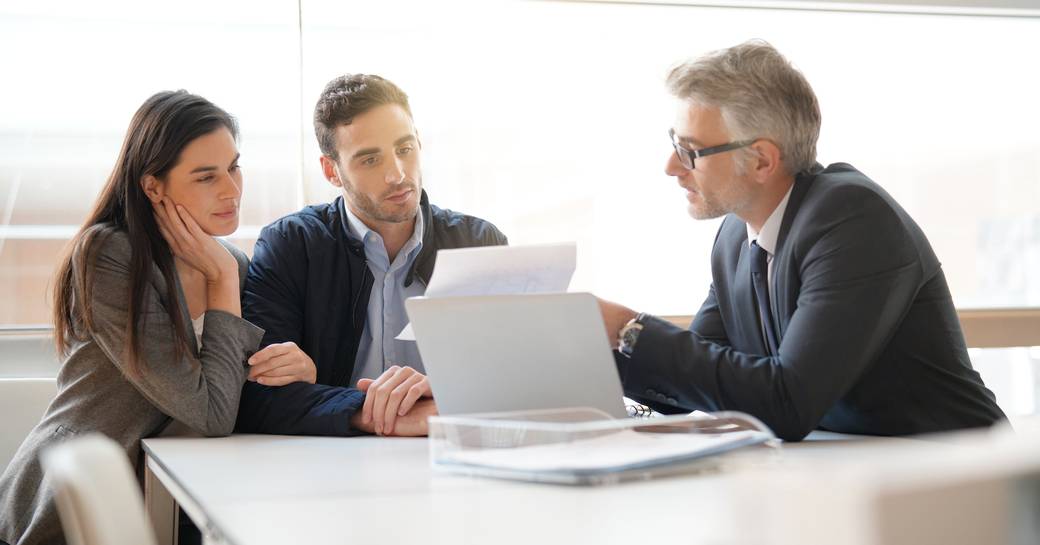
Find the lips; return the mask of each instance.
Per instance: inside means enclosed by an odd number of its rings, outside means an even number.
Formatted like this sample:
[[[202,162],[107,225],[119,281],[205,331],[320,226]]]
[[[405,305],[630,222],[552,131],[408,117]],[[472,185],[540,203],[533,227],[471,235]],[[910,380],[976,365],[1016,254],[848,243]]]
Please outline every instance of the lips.
[[[396,203],[400,203],[406,201],[414,191],[414,189],[410,188],[390,195],[384,199]]]
[[[237,208],[233,208],[228,210],[221,212],[214,213],[213,215],[223,219],[229,219],[234,217],[237,213]]]

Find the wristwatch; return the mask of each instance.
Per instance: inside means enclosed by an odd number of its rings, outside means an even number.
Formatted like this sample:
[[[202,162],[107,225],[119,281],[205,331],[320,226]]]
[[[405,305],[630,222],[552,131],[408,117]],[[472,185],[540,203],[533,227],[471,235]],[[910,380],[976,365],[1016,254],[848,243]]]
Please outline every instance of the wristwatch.
[[[618,337],[618,351],[623,355],[630,358],[635,348],[636,343],[641,332],[644,327],[642,321],[644,317],[644,313],[639,313],[636,317],[628,322],[620,331]]]

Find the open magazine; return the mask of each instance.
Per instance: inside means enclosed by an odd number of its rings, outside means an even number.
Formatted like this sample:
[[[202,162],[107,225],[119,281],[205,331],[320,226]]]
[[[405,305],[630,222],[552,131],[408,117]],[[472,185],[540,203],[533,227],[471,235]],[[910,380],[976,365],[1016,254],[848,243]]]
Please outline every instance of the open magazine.
[[[568,484],[604,484],[698,470],[714,465],[722,454],[758,444],[779,449],[779,442],[766,426],[750,415],[732,412],[639,419],[609,419],[606,414],[594,409],[562,409],[545,411],[528,411],[460,416],[438,416],[430,418],[431,465],[435,470],[448,472],[519,480]]]

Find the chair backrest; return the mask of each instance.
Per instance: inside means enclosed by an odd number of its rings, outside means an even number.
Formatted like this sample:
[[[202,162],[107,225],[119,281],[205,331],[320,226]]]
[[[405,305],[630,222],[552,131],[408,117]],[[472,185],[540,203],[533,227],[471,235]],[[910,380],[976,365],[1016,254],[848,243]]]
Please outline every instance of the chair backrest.
[[[53,343],[51,328],[16,328],[0,328],[0,416],[0,473],[4,470],[27,435],[38,423],[57,391],[55,378],[60,367]]]
[[[113,441],[99,434],[88,434],[58,445],[43,452],[41,456],[47,479],[55,491],[55,498],[67,541],[71,545],[156,545],[155,534],[146,518],[141,493],[125,452]]]

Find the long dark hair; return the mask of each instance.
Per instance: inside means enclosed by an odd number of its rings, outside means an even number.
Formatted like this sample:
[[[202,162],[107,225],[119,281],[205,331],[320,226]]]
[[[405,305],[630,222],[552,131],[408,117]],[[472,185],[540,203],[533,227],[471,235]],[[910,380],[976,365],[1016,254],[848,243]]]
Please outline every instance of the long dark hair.
[[[175,263],[169,247],[158,228],[152,205],[142,187],[142,180],[151,174],[162,181],[178,161],[182,151],[191,141],[224,127],[237,139],[237,123],[229,114],[202,97],[181,90],[158,92],[145,101],[132,118],[115,165],[86,222],[70,243],[55,276],[53,313],[56,345],[60,355],[67,356],[73,343],[88,340],[94,333],[91,293],[93,270],[98,251],[107,237],[120,230],[128,234],[131,250],[129,274],[125,356],[128,369],[133,374],[140,375],[144,368],[140,358],[140,330],[145,316],[142,309],[150,268],[157,265],[166,282],[167,311],[174,329],[178,356],[182,357],[188,344],[177,288]]]

